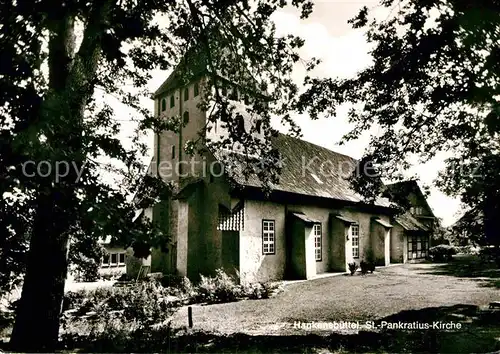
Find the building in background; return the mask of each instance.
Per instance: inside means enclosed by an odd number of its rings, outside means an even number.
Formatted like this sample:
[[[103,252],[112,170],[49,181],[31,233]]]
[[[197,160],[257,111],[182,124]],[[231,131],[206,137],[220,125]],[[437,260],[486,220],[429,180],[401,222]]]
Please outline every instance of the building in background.
[[[425,196],[418,184],[416,180],[410,180],[386,185],[386,191],[385,195],[393,201],[402,201],[410,205],[408,211],[401,215],[395,216],[395,226],[392,231],[391,238],[391,258],[393,262],[412,262],[422,260],[428,257],[428,253],[431,241],[433,229],[436,223],[436,218],[432,210],[428,204]]]

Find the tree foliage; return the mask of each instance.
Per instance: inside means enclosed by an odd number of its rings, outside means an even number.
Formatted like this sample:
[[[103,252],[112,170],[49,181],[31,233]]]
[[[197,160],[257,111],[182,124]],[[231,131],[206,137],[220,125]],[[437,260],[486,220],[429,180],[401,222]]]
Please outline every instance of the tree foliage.
[[[2,3],[0,35],[0,193],[0,226],[2,267],[7,268],[1,281],[10,282],[11,277],[26,269],[22,294],[11,342],[16,350],[50,350],[55,347],[59,324],[59,313],[68,263],[67,245],[73,240],[74,254],[83,254],[90,246],[89,256],[96,256],[94,247],[99,239],[110,236],[123,243],[137,241],[154,245],[165,240],[161,230],[146,220],[132,222],[135,208],[153,204],[171,192],[171,186],[154,177],[143,178],[143,157],[147,147],[139,133],[152,128],[155,132],[178,129],[178,120],[164,120],[156,117],[141,104],[141,98],[151,95],[146,89],[153,68],[171,69],[192,50],[202,51],[211,76],[202,108],[210,109],[210,121],[223,117],[231,133],[225,145],[241,142],[250,152],[260,147],[268,155],[274,156],[266,143],[273,133],[270,124],[271,114],[279,114],[294,132],[298,131],[288,113],[298,99],[298,91],[290,76],[293,66],[300,59],[296,52],[304,42],[295,36],[278,37],[271,19],[272,13],[288,4],[283,0],[234,1],[198,0],[81,1],[77,0],[7,0]],[[219,79],[240,83],[249,81],[250,76],[254,78],[251,90],[262,93],[254,100],[251,110],[262,116],[261,126],[267,141],[257,141],[239,128],[234,105],[220,93]],[[129,146],[119,139],[120,121],[108,97],[112,97],[135,111],[140,131]],[[293,0],[290,4],[300,9],[302,17],[307,17],[313,8],[309,0]],[[103,172],[119,172],[121,177],[117,185],[103,180]],[[264,180],[273,173],[269,165],[256,172]],[[70,165],[64,176],[58,175],[56,168],[61,161]],[[130,195],[139,189],[142,196],[136,205],[130,201]],[[313,68],[317,60],[306,64],[308,69]]]
[[[380,133],[372,135],[369,146],[363,159],[370,161],[380,170],[381,177],[396,179],[416,160],[426,162],[443,152],[452,153],[435,184],[451,196],[458,196],[467,207],[483,214],[493,239],[497,240],[500,180],[498,155],[500,151],[499,139],[500,49],[500,2],[493,0],[474,1],[442,0],[383,0],[380,7],[385,10],[384,15],[372,18],[368,9],[364,7],[351,22],[354,28],[366,29],[368,41],[372,44],[372,63],[351,79],[306,79],[308,87],[297,106],[315,118],[321,115],[334,115],[336,107],[345,102],[355,103],[349,113],[349,120],[355,128],[344,137],[344,142],[356,138],[373,127],[379,128]],[[376,194],[369,178],[361,178],[354,186],[366,194]],[[315,105],[307,107],[309,101],[315,101]]]

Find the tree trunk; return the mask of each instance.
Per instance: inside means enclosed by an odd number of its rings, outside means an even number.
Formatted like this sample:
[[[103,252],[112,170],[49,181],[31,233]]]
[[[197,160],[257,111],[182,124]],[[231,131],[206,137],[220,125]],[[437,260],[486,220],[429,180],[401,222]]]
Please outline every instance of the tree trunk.
[[[10,342],[12,351],[52,351],[56,349],[58,341],[60,318],[65,283],[68,267],[68,246],[70,229],[78,224],[79,213],[76,192],[78,188],[86,188],[78,181],[76,169],[80,172],[85,160],[82,139],[84,110],[94,90],[94,81],[100,58],[102,34],[106,28],[107,19],[113,0],[102,0],[94,3],[87,19],[82,42],[75,55],[74,19],[71,13],[63,13],[48,24],[51,34],[49,38],[49,91],[40,113],[40,121],[47,126],[45,134],[54,154],[48,158],[54,163],[62,158],[75,166],[63,180],[42,182],[38,195],[36,212],[22,293]]]
[[[67,222],[64,218],[65,214],[63,208],[64,198],[59,198],[55,191],[51,191],[47,194],[40,196],[34,228],[31,240],[27,266],[21,298],[17,308],[16,319],[10,342],[13,350],[30,352],[37,351],[52,351],[56,349],[58,339],[60,311],[64,293],[64,288],[67,270],[68,241]]]

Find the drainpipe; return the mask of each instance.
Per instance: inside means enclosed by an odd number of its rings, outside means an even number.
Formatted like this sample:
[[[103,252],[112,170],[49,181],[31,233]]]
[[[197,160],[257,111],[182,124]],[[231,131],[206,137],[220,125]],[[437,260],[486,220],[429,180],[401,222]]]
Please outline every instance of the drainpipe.
[[[180,117],[179,138],[179,146],[178,157],[179,165],[178,163],[179,178],[182,173],[182,165],[181,161],[183,154],[183,139],[182,135],[183,125],[183,107],[182,88],[179,88],[179,111]]]
[[[156,162],[156,176],[159,177],[159,173],[160,155],[160,132],[157,132],[156,135],[157,139]],[[157,109],[158,118],[162,117],[161,116],[161,99],[159,99],[158,104],[158,111]]]
[[[284,228],[284,237],[285,259],[285,263],[284,278],[291,278],[290,274],[291,264],[290,266],[291,255],[289,233],[290,232],[288,213],[288,204],[284,204],[284,219],[285,223]]]
[[[160,134],[158,131],[157,136],[157,146],[156,157],[157,155],[156,164],[156,176],[159,177],[160,177],[159,173],[160,155]]]

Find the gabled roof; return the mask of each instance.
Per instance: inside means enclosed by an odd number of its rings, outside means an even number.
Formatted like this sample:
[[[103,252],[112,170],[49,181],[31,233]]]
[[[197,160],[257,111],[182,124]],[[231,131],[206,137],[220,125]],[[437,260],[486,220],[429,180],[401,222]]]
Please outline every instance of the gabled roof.
[[[272,141],[272,146],[280,152],[282,168],[278,184],[273,186],[274,190],[302,195],[326,198],[357,203],[365,203],[362,196],[353,191],[348,179],[357,167],[358,161],[350,157],[303,140],[279,133]],[[255,174],[247,177],[235,170],[232,176],[239,185],[254,187],[262,187],[262,183]],[[391,204],[387,198],[377,198],[374,205],[390,208]]]

